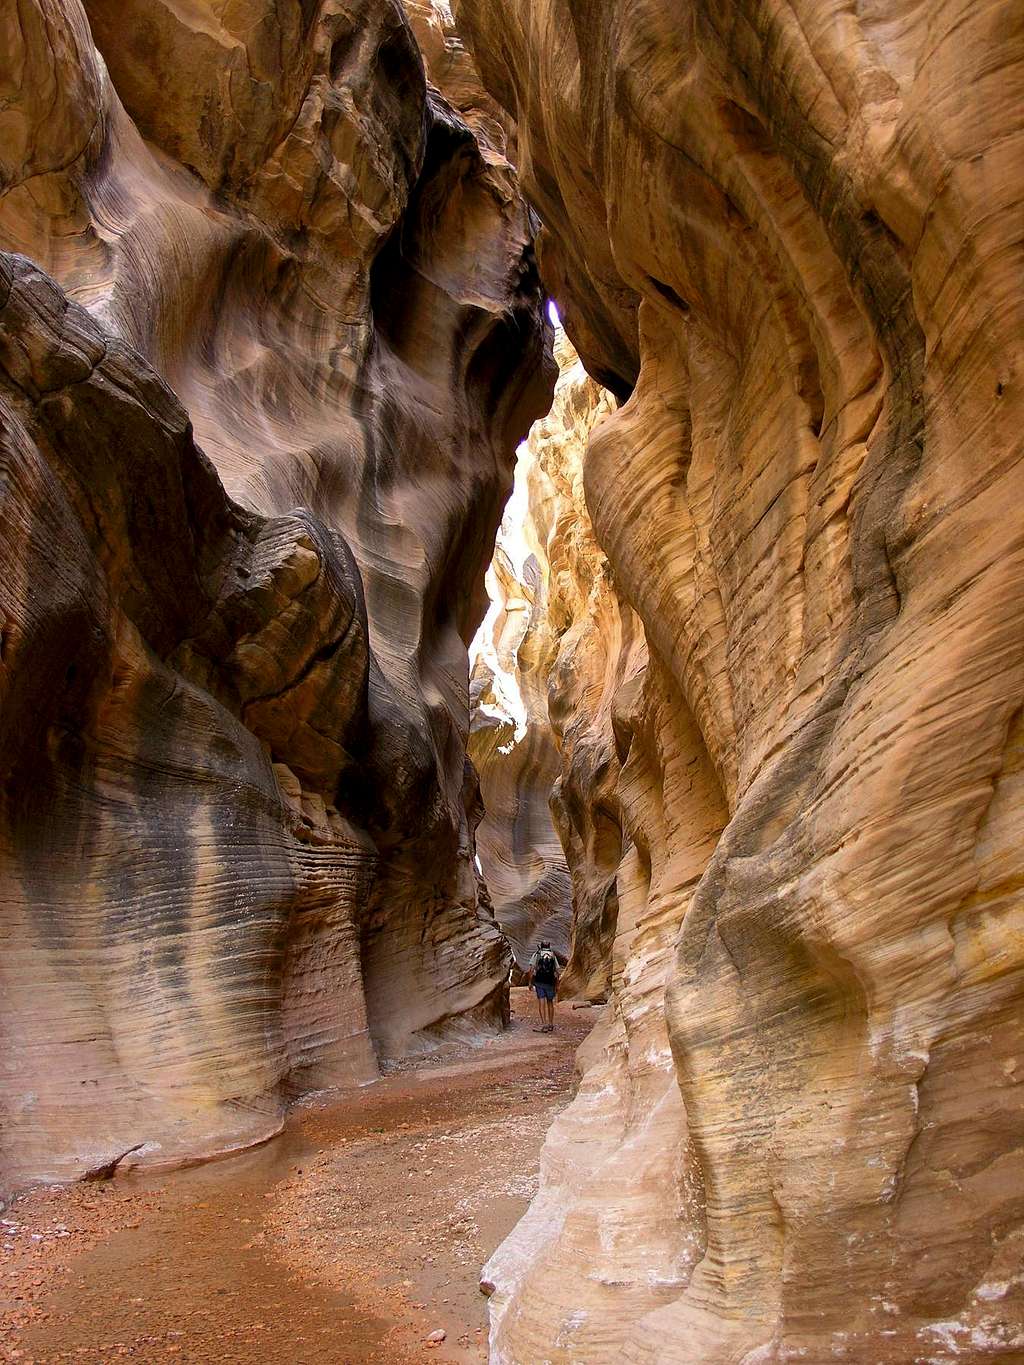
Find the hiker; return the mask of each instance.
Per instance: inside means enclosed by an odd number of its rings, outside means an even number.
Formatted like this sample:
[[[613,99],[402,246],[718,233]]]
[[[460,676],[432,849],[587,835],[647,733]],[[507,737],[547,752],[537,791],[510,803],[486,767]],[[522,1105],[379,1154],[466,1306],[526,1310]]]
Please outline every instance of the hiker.
[[[542,941],[530,962],[528,971],[529,982],[537,995],[540,1025],[534,1032],[551,1033],[554,1029],[554,1003],[559,973],[558,959],[547,942]]]

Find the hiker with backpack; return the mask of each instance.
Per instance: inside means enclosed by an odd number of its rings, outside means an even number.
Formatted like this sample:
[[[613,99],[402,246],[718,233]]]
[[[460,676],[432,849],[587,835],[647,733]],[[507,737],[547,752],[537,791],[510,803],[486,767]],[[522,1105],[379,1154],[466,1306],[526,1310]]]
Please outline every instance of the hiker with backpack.
[[[541,942],[530,963],[529,970],[529,984],[533,986],[538,1002],[540,1025],[534,1032],[551,1033],[554,1029],[554,1005],[559,973],[558,959],[547,942]]]

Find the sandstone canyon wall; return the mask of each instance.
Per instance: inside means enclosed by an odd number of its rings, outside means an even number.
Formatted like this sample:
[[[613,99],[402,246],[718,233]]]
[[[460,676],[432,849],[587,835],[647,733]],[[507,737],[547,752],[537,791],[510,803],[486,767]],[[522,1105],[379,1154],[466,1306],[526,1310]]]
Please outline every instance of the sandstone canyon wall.
[[[562,960],[567,957],[571,916],[570,876],[551,815],[549,797],[558,769],[558,756],[547,714],[546,675],[551,640],[547,612],[547,586],[544,569],[531,551],[522,567],[514,565],[500,536],[487,581],[495,610],[493,624],[485,620],[483,632],[492,624],[491,647],[471,658],[471,726],[468,752],[479,779],[483,812],[476,831],[477,853],[496,919],[508,940],[519,972],[525,970],[540,941],[547,941]],[[517,464],[517,482],[526,467],[522,459]]]
[[[559,742],[549,715],[549,687],[568,617],[558,561],[562,518],[578,516],[566,480],[579,473],[584,438],[598,410],[599,390],[585,375],[568,341],[559,332],[554,353],[560,370],[551,413],[535,423],[517,459],[514,492],[506,509],[487,580],[492,605],[478,635],[472,671],[470,756],[479,775],[484,812],[477,830],[477,851],[497,919],[510,942],[518,967],[525,968],[540,940],[549,942],[563,962],[569,956],[572,892],[569,867],[552,814],[552,795],[560,776]]]
[[[864,5],[758,0],[456,0],[456,18],[488,87],[514,118],[520,181],[544,220],[540,268],[588,370],[624,402],[596,428],[584,461],[585,501],[617,590],[642,624],[648,658],[623,672],[608,712],[615,762],[576,774],[590,804],[605,784],[606,859],[620,842],[607,1016],[585,1049],[582,1090],[548,1136],[539,1198],[489,1266],[494,1361],[684,1362],[1020,1360],[1024,1354],[1024,842],[1024,552],[1021,363],[1022,42],[1015,7],[992,3]],[[593,693],[578,701],[564,690],[568,716],[594,716]]]
[[[477,85],[441,6],[381,0],[200,0],[11,0],[0,20],[0,388],[3,575],[0,596],[0,1186],[73,1177],[116,1159],[168,1163],[232,1149],[276,1132],[289,1096],[374,1077],[377,1053],[421,1047],[455,1024],[493,1028],[503,1012],[508,949],[478,897],[472,851],[478,797],[467,760],[467,646],[484,612],[483,573],[511,478],[515,446],[550,397],[549,335],[532,249],[533,224],[505,158],[503,118]],[[410,20],[440,57],[458,109],[428,81]]]
[[[617,786],[619,768],[612,712],[646,665],[646,645],[637,619],[618,594],[590,523],[583,495],[583,460],[592,428],[616,407],[612,396],[589,378],[565,333],[558,331],[554,350],[559,370],[551,412],[534,424],[517,462],[514,494],[506,509],[489,580],[492,603],[491,635],[473,670],[470,753],[480,777],[485,813],[478,828],[478,851],[500,923],[524,962],[542,934],[568,962],[561,993],[599,1001],[607,994],[612,941],[617,921],[617,870],[623,854],[623,833]]]

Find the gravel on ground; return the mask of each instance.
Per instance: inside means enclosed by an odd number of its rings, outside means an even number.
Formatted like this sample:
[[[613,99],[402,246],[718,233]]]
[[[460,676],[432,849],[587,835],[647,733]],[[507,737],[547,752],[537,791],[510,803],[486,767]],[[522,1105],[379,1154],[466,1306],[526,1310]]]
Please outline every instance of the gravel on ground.
[[[451,1047],[392,1068],[373,1086],[296,1107],[281,1138],[243,1156],[159,1177],[135,1175],[33,1191],[0,1213],[0,1361],[28,1365],[102,1365],[119,1360],[276,1365],[459,1365],[486,1360],[486,1302],[478,1288],[479,1268],[525,1210],[536,1188],[540,1146],[554,1116],[572,1098],[574,1051],[594,1021],[596,1011],[557,1006],[557,1032],[537,1035],[529,992],[516,989],[510,1030],[475,1047]]]

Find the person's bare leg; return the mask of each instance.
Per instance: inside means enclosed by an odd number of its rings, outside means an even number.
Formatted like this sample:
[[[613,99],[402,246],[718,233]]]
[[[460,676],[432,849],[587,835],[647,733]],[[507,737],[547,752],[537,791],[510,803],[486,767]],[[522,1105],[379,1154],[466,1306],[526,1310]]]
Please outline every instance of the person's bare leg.
[[[539,1025],[534,1031],[542,1032],[546,1025],[545,1012],[545,1002],[540,995],[536,995],[538,1010]]]

